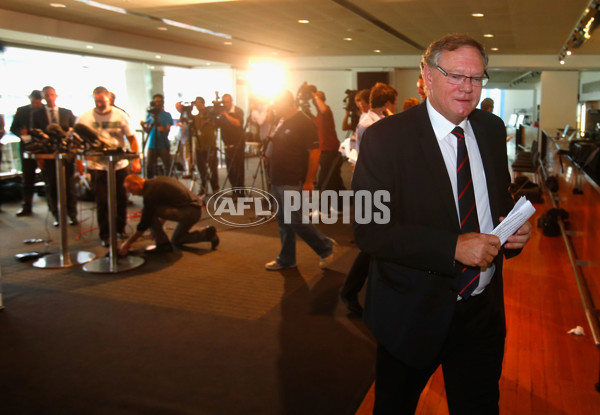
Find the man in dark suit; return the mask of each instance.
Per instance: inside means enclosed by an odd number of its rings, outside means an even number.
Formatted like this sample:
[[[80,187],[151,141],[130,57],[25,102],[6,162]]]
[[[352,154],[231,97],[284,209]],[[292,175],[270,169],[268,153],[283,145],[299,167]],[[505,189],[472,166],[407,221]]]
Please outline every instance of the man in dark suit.
[[[33,116],[42,106],[42,93],[38,90],[33,90],[29,97],[31,104],[17,108],[10,130],[13,134],[21,139],[20,146],[21,161],[23,178],[23,200],[22,209],[17,212],[16,216],[26,216],[32,214],[32,204],[34,191],[35,171],[37,167],[37,162],[33,159],[25,159],[23,156],[25,143],[31,139],[29,131],[32,127],[32,122]]]
[[[74,126],[75,118],[71,110],[64,108],[59,108],[56,104],[56,100],[58,96],[54,88],[50,86],[43,87],[42,93],[46,104],[43,108],[33,115],[33,128],[37,128],[42,130],[47,133],[49,125],[59,125],[65,133]],[[45,190],[48,207],[54,218],[53,226],[57,227],[59,225],[58,218],[56,160],[43,160],[43,168],[42,168],[45,184]],[[67,213],[69,217],[69,222],[72,226],[78,223],[77,216],[77,203],[74,178],[74,168],[75,160],[67,161],[65,165],[67,198]]]
[[[517,255],[531,236],[531,224],[525,223],[501,248],[499,239],[490,233],[510,210],[513,202],[507,189],[510,183],[505,145],[506,133],[502,120],[490,113],[475,109],[487,79],[487,54],[478,42],[467,36],[449,35],[430,45],[423,58],[421,66],[428,99],[422,104],[373,124],[364,135],[353,179],[353,190],[388,190],[390,221],[386,224],[355,224],[355,238],[360,249],[371,256],[365,314],[366,321],[378,341],[374,414],[414,414],[422,390],[438,366],[442,365],[450,414],[498,414],[499,384],[506,331],[502,285],[502,258]],[[464,194],[469,194],[472,201],[470,211],[464,209]],[[470,170],[469,176],[472,180],[462,181],[465,164]],[[475,220],[475,231],[466,230],[464,223]],[[462,281],[473,270],[472,278]]]

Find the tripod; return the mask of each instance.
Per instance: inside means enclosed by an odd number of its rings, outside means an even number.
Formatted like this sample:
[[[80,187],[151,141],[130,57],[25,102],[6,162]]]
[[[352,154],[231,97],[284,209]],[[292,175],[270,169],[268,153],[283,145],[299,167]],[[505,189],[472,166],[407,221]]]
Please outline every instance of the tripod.
[[[261,147],[259,153],[257,166],[252,177],[253,178],[252,183],[250,187],[254,188],[255,183],[258,176],[260,174],[261,185],[261,189],[268,191],[270,185],[268,173],[265,181],[265,156],[267,148],[271,141],[270,136],[265,142],[261,143]],[[265,188],[265,183],[267,184],[267,188]]]

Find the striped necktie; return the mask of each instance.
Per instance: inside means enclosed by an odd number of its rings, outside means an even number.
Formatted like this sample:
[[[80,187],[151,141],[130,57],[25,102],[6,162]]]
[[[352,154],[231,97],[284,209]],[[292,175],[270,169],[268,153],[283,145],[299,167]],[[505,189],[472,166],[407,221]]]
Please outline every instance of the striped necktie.
[[[460,218],[461,233],[479,232],[479,226],[475,196],[474,191],[468,153],[463,128],[456,126],[452,132],[457,138],[457,182],[458,202]],[[467,299],[477,286],[480,274],[480,267],[470,267],[462,265],[461,272],[459,276],[459,294],[463,299]]]

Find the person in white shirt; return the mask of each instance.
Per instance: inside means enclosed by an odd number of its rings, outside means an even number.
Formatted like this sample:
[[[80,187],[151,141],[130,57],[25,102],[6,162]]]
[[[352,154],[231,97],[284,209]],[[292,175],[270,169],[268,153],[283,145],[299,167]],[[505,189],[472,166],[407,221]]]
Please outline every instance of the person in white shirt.
[[[127,150],[127,141],[132,152],[139,153],[138,143],[130,124],[129,116],[123,111],[111,105],[109,90],[101,86],[94,89],[93,94],[96,107],[84,113],[78,118],[77,123],[85,125],[94,130],[107,149],[118,149]],[[107,182],[108,178],[107,172],[108,168],[107,163],[88,160],[87,166],[91,173],[95,189],[99,234],[103,246],[108,247],[109,229]],[[127,195],[123,184],[128,172],[129,160],[123,159],[116,164],[117,231],[122,240],[128,236],[125,232],[126,218]],[[141,172],[140,159],[132,159],[131,172],[136,173]]]

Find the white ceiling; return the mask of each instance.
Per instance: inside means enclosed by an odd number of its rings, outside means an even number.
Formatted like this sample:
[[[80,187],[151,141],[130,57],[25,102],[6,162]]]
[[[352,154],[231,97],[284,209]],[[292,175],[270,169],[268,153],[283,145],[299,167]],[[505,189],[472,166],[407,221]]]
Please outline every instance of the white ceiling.
[[[185,0],[97,0],[100,3],[125,9],[128,13],[122,14],[89,6],[87,0],[1,0],[0,9],[0,39],[10,45],[32,46],[71,51],[93,45],[86,53],[147,60],[159,53],[164,62],[188,66],[204,65],[211,61],[243,66],[250,56],[275,56],[282,59],[304,59],[310,57],[343,58],[361,57],[362,62],[387,57],[420,55],[429,43],[447,33],[456,32],[467,33],[481,41],[490,51],[493,66],[494,56],[519,56],[525,59],[537,56],[552,57],[554,65],[563,46],[591,0],[270,0],[239,0],[225,1]],[[600,55],[600,42],[593,37],[574,53],[585,58]],[[165,24],[161,19],[167,19],[226,35],[230,38],[210,35]],[[50,7],[51,1],[64,4],[63,8]],[[476,12],[483,13],[485,17],[477,18],[470,15]],[[298,19],[307,19],[311,23],[299,24]],[[491,39],[483,36],[492,33]]]

